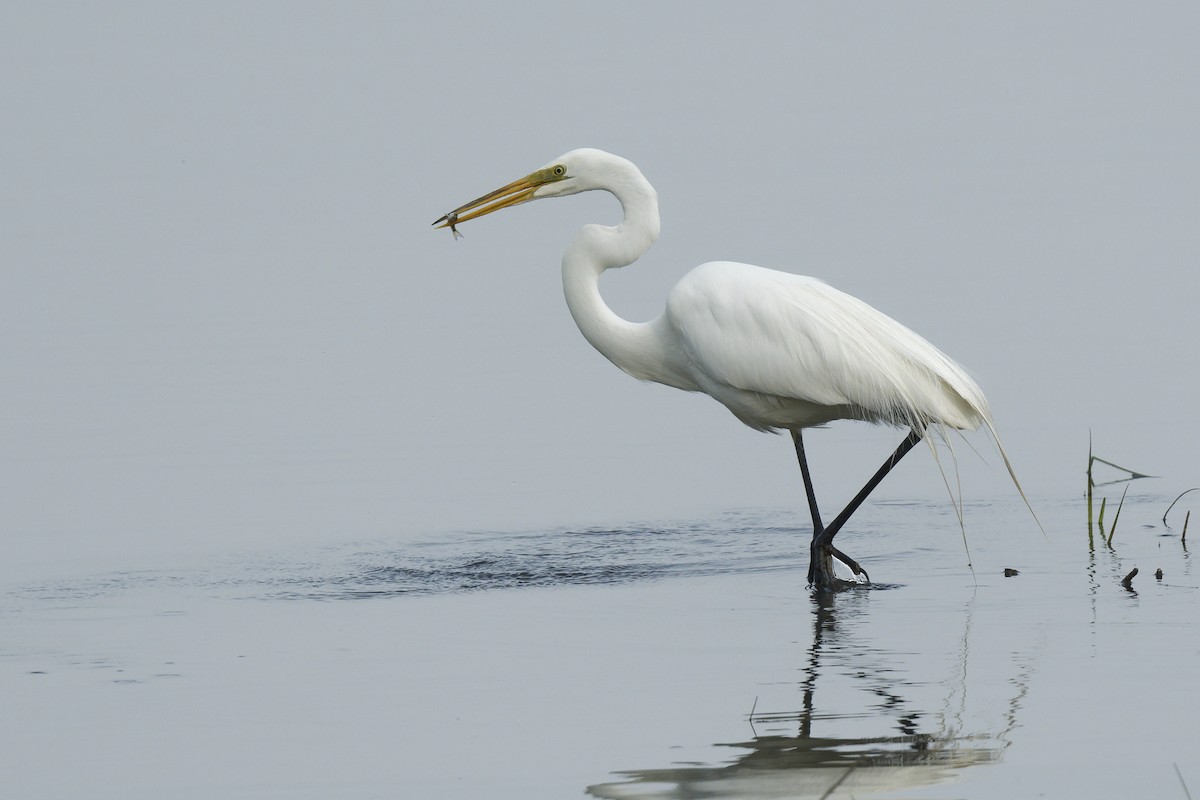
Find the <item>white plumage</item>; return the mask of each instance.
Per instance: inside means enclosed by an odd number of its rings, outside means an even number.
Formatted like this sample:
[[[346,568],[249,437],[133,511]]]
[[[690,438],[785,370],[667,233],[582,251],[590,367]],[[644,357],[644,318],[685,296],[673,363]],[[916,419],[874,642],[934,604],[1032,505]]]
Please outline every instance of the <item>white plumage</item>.
[[[738,263],[714,261],[691,270],[670,292],[665,315],[680,341],[701,389],[725,404],[739,418],[755,429],[808,427],[844,418],[922,428],[933,422],[960,429],[975,429],[988,417],[987,403],[980,389],[957,364],[914,332],[863,302],[816,279]]]
[[[624,218],[617,226],[584,225],[563,255],[562,270],[565,300],[581,332],[598,351],[633,377],[710,395],[753,429],[792,431],[806,486],[814,524],[812,579],[817,584],[833,583],[832,556],[865,578],[865,570],[831,546],[832,537],[879,480],[934,424],[962,430],[992,425],[987,402],[980,388],[959,365],[919,335],[867,304],[816,279],[734,262],[709,262],[690,271],[670,292],[663,315],[647,323],[630,322],[613,313],[601,298],[597,282],[605,270],[631,264],[657,240],[660,224],[656,192],[635,165],[627,160],[599,150],[583,149],[569,152],[540,170],[459,208],[433,223],[445,228],[529,200],[599,190],[611,192],[623,206]],[[912,428],[912,434],[828,529],[822,525],[808,473],[800,430],[840,419],[854,419]]]

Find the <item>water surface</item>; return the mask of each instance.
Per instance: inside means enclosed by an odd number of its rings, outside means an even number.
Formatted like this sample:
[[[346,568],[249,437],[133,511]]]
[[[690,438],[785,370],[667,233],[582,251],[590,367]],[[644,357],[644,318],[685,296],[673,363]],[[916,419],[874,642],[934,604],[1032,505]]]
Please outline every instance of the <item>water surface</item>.
[[[1127,500],[1110,548],[1096,531],[1090,543],[1081,498],[1037,504],[1048,534],[1043,538],[1019,502],[967,505],[971,567],[948,503],[872,503],[838,542],[877,578],[875,586],[833,594],[813,593],[803,585],[805,531],[793,511],[741,511],[686,522],[508,533],[478,532],[230,555],[199,565],[11,579],[0,603],[0,670],[9,707],[0,726],[18,796],[328,797],[844,797],[1185,796],[1174,767],[1195,785],[1197,694],[1189,689],[1200,662],[1196,617],[1197,584],[1179,516],[1169,528],[1158,521],[1170,498],[1148,494]]]

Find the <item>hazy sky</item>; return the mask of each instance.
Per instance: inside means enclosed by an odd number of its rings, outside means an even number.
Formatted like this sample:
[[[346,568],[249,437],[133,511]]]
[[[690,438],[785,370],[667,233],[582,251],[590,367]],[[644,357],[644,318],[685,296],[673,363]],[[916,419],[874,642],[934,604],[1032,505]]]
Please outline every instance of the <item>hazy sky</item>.
[[[818,276],[904,321],[964,363],[984,387],[1015,463],[1033,497],[1081,492],[1089,427],[1103,456],[1165,477],[1146,489],[1165,492],[1200,484],[1197,333],[1200,238],[1200,7],[1194,3],[522,3],[516,4],[4,4],[0,9],[0,204],[0,375],[0,532],[31,560],[48,543],[78,553],[314,541],[698,516],[720,508],[794,504],[803,522],[803,495],[787,439],[750,432],[710,399],[632,381],[591,349],[575,329],[561,297],[559,255],[579,224],[616,219],[617,204],[601,194],[536,203],[463,226],[463,241],[429,227],[438,215],[581,145],[631,157],[660,191],[664,235],[643,261],[604,280],[608,301],[630,319],[656,316],[672,283],[707,259],[735,259]],[[829,505],[853,491],[901,435],[847,422],[809,436],[815,478]],[[959,447],[967,500],[1010,493],[986,439],[973,437],[985,460]],[[937,497],[944,489],[928,454],[917,451],[880,495]]]

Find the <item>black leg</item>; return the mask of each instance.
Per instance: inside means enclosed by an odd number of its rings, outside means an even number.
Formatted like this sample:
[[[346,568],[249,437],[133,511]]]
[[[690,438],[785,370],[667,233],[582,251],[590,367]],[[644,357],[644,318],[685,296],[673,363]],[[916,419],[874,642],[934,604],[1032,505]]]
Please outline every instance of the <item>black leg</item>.
[[[870,494],[890,471],[924,436],[913,429],[875,474],[834,520],[829,526],[825,528],[820,538],[822,544],[828,544],[849,518],[862,504]]]
[[[914,428],[861,490],[827,527],[821,527],[819,533],[814,523],[814,534],[810,550],[809,583],[819,586],[833,585],[833,578],[831,558],[835,557],[847,565],[857,575],[867,577],[865,570],[852,559],[832,546],[832,540],[848,520],[895,465],[923,438],[923,434]],[[793,434],[805,479],[806,489],[809,493],[810,508],[813,512],[815,520],[819,519],[799,436],[798,432]]]
[[[818,536],[824,528],[820,515],[802,440],[802,434],[800,430],[793,430],[791,432],[799,465],[801,470],[813,523],[813,539]]]

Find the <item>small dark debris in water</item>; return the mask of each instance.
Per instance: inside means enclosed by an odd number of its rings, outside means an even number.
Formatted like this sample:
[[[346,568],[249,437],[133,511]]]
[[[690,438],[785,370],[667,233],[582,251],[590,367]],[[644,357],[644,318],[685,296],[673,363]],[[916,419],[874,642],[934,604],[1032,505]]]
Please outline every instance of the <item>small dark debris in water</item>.
[[[1161,581],[1163,577],[1163,572],[1161,568],[1158,568],[1156,571],[1155,576],[1157,580]]]
[[[1121,582],[1127,589],[1132,589],[1132,579],[1139,573],[1139,569],[1136,567],[1126,575]]]
[[[1012,568],[1005,568],[1003,572],[1004,577],[1011,577],[1019,575],[1019,570]]]

